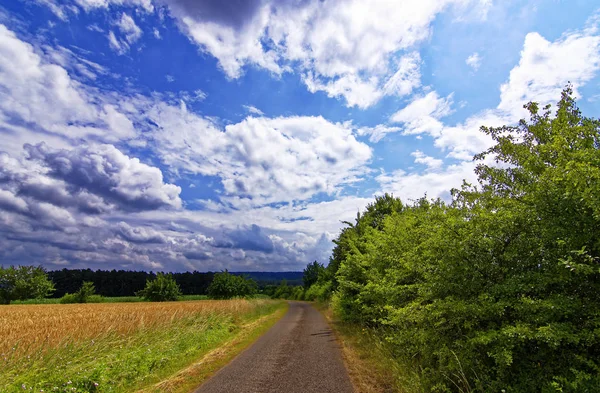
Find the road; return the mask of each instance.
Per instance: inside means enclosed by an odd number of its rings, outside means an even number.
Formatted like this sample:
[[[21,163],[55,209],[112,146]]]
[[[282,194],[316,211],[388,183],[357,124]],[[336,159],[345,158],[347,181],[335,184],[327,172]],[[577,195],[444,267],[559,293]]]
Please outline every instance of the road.
[[[283,318],[249,348],[202,385],[195,393],[306,393],[314,392],[323,393],[352,393],[353,389],[346,369],[343,363],[340,348],[333,333],[323,316],[311,304],[291,301],[289,310]]]

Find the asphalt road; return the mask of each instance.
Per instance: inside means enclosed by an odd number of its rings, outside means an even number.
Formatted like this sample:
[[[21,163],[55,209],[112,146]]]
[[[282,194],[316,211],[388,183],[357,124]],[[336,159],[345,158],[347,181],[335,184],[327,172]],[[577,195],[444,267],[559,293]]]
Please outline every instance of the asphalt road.
[[[291,302],[289,310],[284,317],[254,344],[202,385],[195,393],[306,393],[311,392],[328,393],[352,393],[353,389],[347,372],[343,363],[339,345],[325,319],[314,307],[307,303]]]

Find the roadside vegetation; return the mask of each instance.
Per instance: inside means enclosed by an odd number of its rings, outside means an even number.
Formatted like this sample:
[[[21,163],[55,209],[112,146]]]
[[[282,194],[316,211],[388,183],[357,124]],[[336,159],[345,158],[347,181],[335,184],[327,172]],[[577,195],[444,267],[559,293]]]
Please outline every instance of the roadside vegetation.
[[[386,364],[394,379],[392,389],[405,392],[598,392],[600,386],[600,121],[582,116],[567,86],[555,110],[532,103],[526,105],[531,118],[514,127],[482,128],[495,142],[495,146],[476,156],[478,181],[453,191],[451,202],[423,198],[409,203],[389,195],[380,196],[340,232],[328,268],[313,265],[306,268],[319,270],[317,281],[302,293],[303,298],[328,298],[336,318],[343,322],[337,329],[359,351],[366,346],[374,364]],[[306,277],[314,281],[314,273]]]
[[[164,380],[169,380],[169,376],[197,361],[210,351],[223,345],[238,336],[258,328],[269,320],[265,317],[285,307],[285,303],[268,300],[239,300],[154,303],[39,305],[19,305],[0,308],[0,391],[9,393],[25,391],[66,392],[129,392],[141,389],[151,389],[154,384]],[[177,381],[189,388],[201,381]]]

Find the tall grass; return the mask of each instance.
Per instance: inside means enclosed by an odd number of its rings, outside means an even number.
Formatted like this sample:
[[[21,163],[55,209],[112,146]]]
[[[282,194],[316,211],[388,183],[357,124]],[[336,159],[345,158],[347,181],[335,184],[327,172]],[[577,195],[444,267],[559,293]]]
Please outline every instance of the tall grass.
[[[282,303],[264,300],[233,300],[229,301],[199,301],[160,303],[89,304],[0,306],[0,391],[9,393],[26,390],[52,392],[126,392],[150,384],[188,364],[233,336],[244,323],[275,311]]]

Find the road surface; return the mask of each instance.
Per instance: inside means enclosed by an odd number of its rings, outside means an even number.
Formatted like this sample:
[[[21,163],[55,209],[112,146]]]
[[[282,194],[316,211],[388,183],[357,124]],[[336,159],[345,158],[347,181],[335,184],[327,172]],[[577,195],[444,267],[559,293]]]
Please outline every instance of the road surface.
[[[331,330],[323,316],[311,304],[291,301],[289,310],[284,317],[254,344],[202,385],[195,393],[306,393],[314,392],[321,393],[352,393],[353,389],[347,372],[343,363],[339,346]]]

